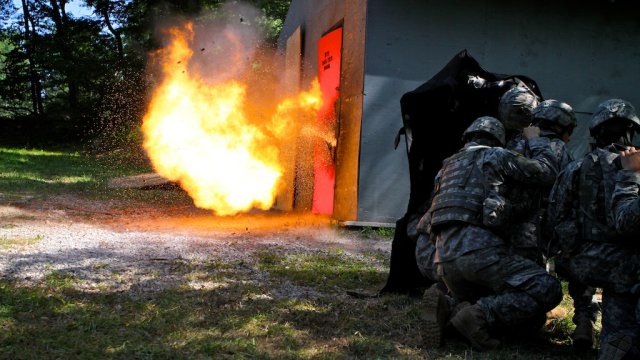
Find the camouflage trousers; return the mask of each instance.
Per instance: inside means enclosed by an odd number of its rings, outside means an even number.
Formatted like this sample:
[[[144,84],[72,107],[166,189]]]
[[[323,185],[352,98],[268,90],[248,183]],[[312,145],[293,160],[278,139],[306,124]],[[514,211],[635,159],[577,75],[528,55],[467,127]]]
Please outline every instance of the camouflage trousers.
[[[428,236],[424,234],[420,234],[417,240],[416,247],[416,260],[419,270],[423,276],[432,281],[435,282],[441,281],[440,277],[437,274],[437,269],[436,265],[434,261],[436,248]]]
[[[605,360],[626,359],[640,359],[640,305],[637,295],[629,294],[620,294],[604,289],[603,293],[602,314],[602,331],[600,337],[600,344],[599,359]]]
[[[640,252],[638,248],[630,247],[625,247],[615,244],[600,242],[593,242],[581,245],[575,253],[568,258],[559,259],[571,277],[574,278],[587,285],[608,289],[617,293],[629,293],[633,287],[640,283]]]
[[[459,301],[468,301],[480,305],[492,330],[522,326],[533,326],[538,327],[543,325],[546,313],[558,305],[562,299],[562,290],[560,282],[554,277],[548,274],[544,268],[532,261],[514,253],[506,246],[496,246],[466,253],[453,260],[438,264],[438,272],[450,290]]]
[[[599,359],[633,359],[640,358],[640,306],[639,302],[640,272],[640,253],[636,248],[607,243],[589,243],[581,245],[578,251],[568,259],[561,259],[571,276],[588,285],[599,287],[603,288],[601,346]]]

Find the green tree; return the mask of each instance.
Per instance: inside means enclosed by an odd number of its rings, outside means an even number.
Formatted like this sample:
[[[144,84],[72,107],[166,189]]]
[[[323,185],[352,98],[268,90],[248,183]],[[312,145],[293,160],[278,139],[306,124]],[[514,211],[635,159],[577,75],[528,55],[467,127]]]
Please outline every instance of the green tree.
[[[82,0],[83,6],[93,11],[93,16],[75,17],[67,12],[68,0],[20,0],[18,7],[14,6],[14,0],[0,0],[0,115],[3,129],[13,128],[13,132],[4,130],[1,135],[20,135],[31,142],[36,139],[52,142],[64,142],[101,137],[108,133],[112,140],[106,145],[117,146],[136,141],[137,128],[145,110],[148,90],[152,84],[146,72],[147,55],[160,46],[155,27],[162,22],[186,19],[204,20],[208,16],[221,16],[222,0]],[[265,45],[274,47],[291,0],[250,0],[246,2],[262,10],[252,22],[265,28],[268,38]]]

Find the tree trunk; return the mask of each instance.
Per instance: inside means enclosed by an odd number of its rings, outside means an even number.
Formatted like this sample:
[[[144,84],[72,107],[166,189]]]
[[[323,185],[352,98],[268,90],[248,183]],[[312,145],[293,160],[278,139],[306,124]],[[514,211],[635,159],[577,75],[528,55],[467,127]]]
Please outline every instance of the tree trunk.
[[[107,7],[104,7],[102,11],[102,15],[104,19],[105,23],[112,34],[113,34],[116,41],[118,53],[118,61],[122,61],[124,57],[123,45],[121,37],[119,31],[112,26],[109,16],[109,11]]]
[[[22,0],[24,22],[25,42],[25,51],[29,66],[30,94],[32,105],[32,112],[36,115],[40,115],[44,112],[43,108],[42,99],[40,79],[37,73],[33,55],[34,51],[35,33],[32,29],[35,29],[31,18],[29,9],[26,0]]]
[[[50,0],[50,4],[52,9],[51,13],[51,17],[55,24],[56,28],[56,32],[54,36],[60,47],[63,57],[69,61],[72,59],[72,52],[69,46],[69,41],[66,28],[66,23],[67,17],[65,9],[66,4],[66,0]],[[68,100],[72,113],[75,113],[78,108],[78,85],[72,73],[71,67],[66,67],[64,70],[64,74],[66,78],[69,89]]]

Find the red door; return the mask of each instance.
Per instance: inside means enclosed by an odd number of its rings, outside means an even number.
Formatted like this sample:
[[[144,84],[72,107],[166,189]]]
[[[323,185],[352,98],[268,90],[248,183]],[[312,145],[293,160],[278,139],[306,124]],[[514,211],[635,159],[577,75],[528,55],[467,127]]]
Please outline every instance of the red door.
[[[312,212],[320,214],[333,214],[335,175],[335,151],[337,143],[338,115],[342,37],[342,28],[337,28],[320,38],[318,45],[318,76],[323,98],[323,105],[318,114],[318,126],[320,137],[314,148],[314,183]]]

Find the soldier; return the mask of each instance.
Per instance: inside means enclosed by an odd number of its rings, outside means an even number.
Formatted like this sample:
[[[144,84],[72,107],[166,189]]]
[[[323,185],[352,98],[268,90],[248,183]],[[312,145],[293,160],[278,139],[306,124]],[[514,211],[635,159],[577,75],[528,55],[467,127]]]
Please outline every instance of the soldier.
[[[616,228],[620,233],[634,233],[640,235],[640,152],[634,146],[629,149],[621,152],[621,162],[622,170],[619,171],[616,178],[616,184],[612,198],[612,210]]]
[[[525,143],[525,139],[522,134],[523,129],[531,124],[531,117],[533,109],[539,105],[540,101],[539,97],[523,83],[521,83],[507,91],[501,96],[498,108],[498,115],[499,119],[504,125],[506,132],[506,143],[505,148],[510,149],[517,150],[521,143]],[[524,149],[517,152],[524,153]]]
[[[527,157],[531,156],[528,139],[522,136],[522,130],[531,123],[541,129],[540,136],[549,139],[548,145],[554,156],[549,159],[548,168],[554,173],[550,176],[545,175],[533,183],[525,186],[517,186],[512,189],[510,197],[512,202],[521,208],[517,211],[522,215],[513,219],[509,226],[504,229],[504,233],[517,253],[539,263],[544,266],[543,254],[539,242],[539,226],[546,203],[546,199],[555,181],[555,177],[572,159],[566,147],[572,133],[577,124],[573,109],[568,104],[554,100],[546,100],[538,104],[536,95],[526,88],[518,87],[507,91],[501,99],[499,110],[501,120],[512,136],[507,139],[507,149],[513,150]],[[537,103],[534,109],[529,108]],[[517,107],[522,110],[516,112]]]
[[[449,321],[452,327],[470,341],[473,347],[479,350],[493,349],[501,343],[491,333],[502,326],[517,326],[544,315],[562,300],[561,284],[537,263],[512,253],[507,243],[491,229],[500,228],[509,220],[510,210],[504,194],[513,181],[526,182],[549,174],[547,166],[551,154],[546,140],[538,137],[537,128],[528,128],[525,132],[530,144],[533,159],[528,159],[514,152],[502,148],[505,142],[504,127],[500,121],[491,117],[480,117],[473,122],[463,135],[464,147],[445,161],[435,180],[433,201],[423,221],[429,223],[429,231],[436,247],[435,261],[438,272],[453,295],[461,302]],[[435,309],[427,309],[427,321],[436,322],[442,332],[450,310],[444,297],[429,290],[424,294],[439,298],[429,303],[437,305]],[[430,241],[423,237],[418,239],[418,248],[429,249],[426,245],[419,242]]]
[[[570,105],[554,100],[544,100],[532,113],[533,123],[541,127],[541,136],[546,136],[550,138],[553,151],[558,169],[563,170],[573,159],[565,145],[570,141],[570,137],[577,124],[575,114]],[[571,279],[568,273],[564,271],[564,264],[558,260],[555,264],[555,272],[568,279],[568,292],[573,301],[574,309],[574,315],[572,319],[576,327],[573,333],[573,345],[576,350],[583,351],[593,348],[593,328],[597,317],[598,307],[593,300],[595,288],[587,286],[578,281]],[[547,204],[547,200],[553,184],[539,188],[542,198],[539,202],[538,217],[528,223],[537,226],[544,221]],[[546,243],[548,236],[540,233],[541,229],[536,228],[545,257],[549,257]]]
[[[634,236],[617,232],[610,206],[615,185],[616,173],[620,167],[619,155],[616,149],[630,147],[633,136],[640,130],[640,122],[633,107],[629,102],[619,99],[610,99],[599,104],[591,120],[590,132],[595,141],[590,152],[581,159],[571,163],[561,172],[550,194],[547,218],[551,230],[553,250],[572,278],[590,286],[603,288],[601,345],[599,359],[640,358],[637,345],[638,325],[634,316],[638,297],[631,290],[640,280],[640,257]]]
[[[522,135],[522,129],[531,123],[541,128],[541,136],[551,139],[549,145],[554,155],[550,164],[558,173],[573,160],[566,146],[577,123],[573,108],[566,103],[551,99],[538,103],[539,99],[530,89],[521,85],[508,91],[502,96],[499,106],[500,119],[511,136],[507,140],[507,148],[529,157],[530,153],[528,142]],[[545,182],[546,176],[538,184],[515,187],[510,197],[513,204],[519,204],[521,217],[514,219],[504,232],[517,253],[544,266],[546,259],[546,236],[540,232],[547,199],[554,182]],[[574,279],[568,283],[569,293],[573,300],[575,310],[573,320],[576,326],[573,336],[574,349],[582,351],[593,347],[593,326],[597,316],[597,304],[592,301],[595,289],[582,284]],[[562,263],[558,262],[555,269],[559,275],[568,278],[567,273],[563,271]]]

